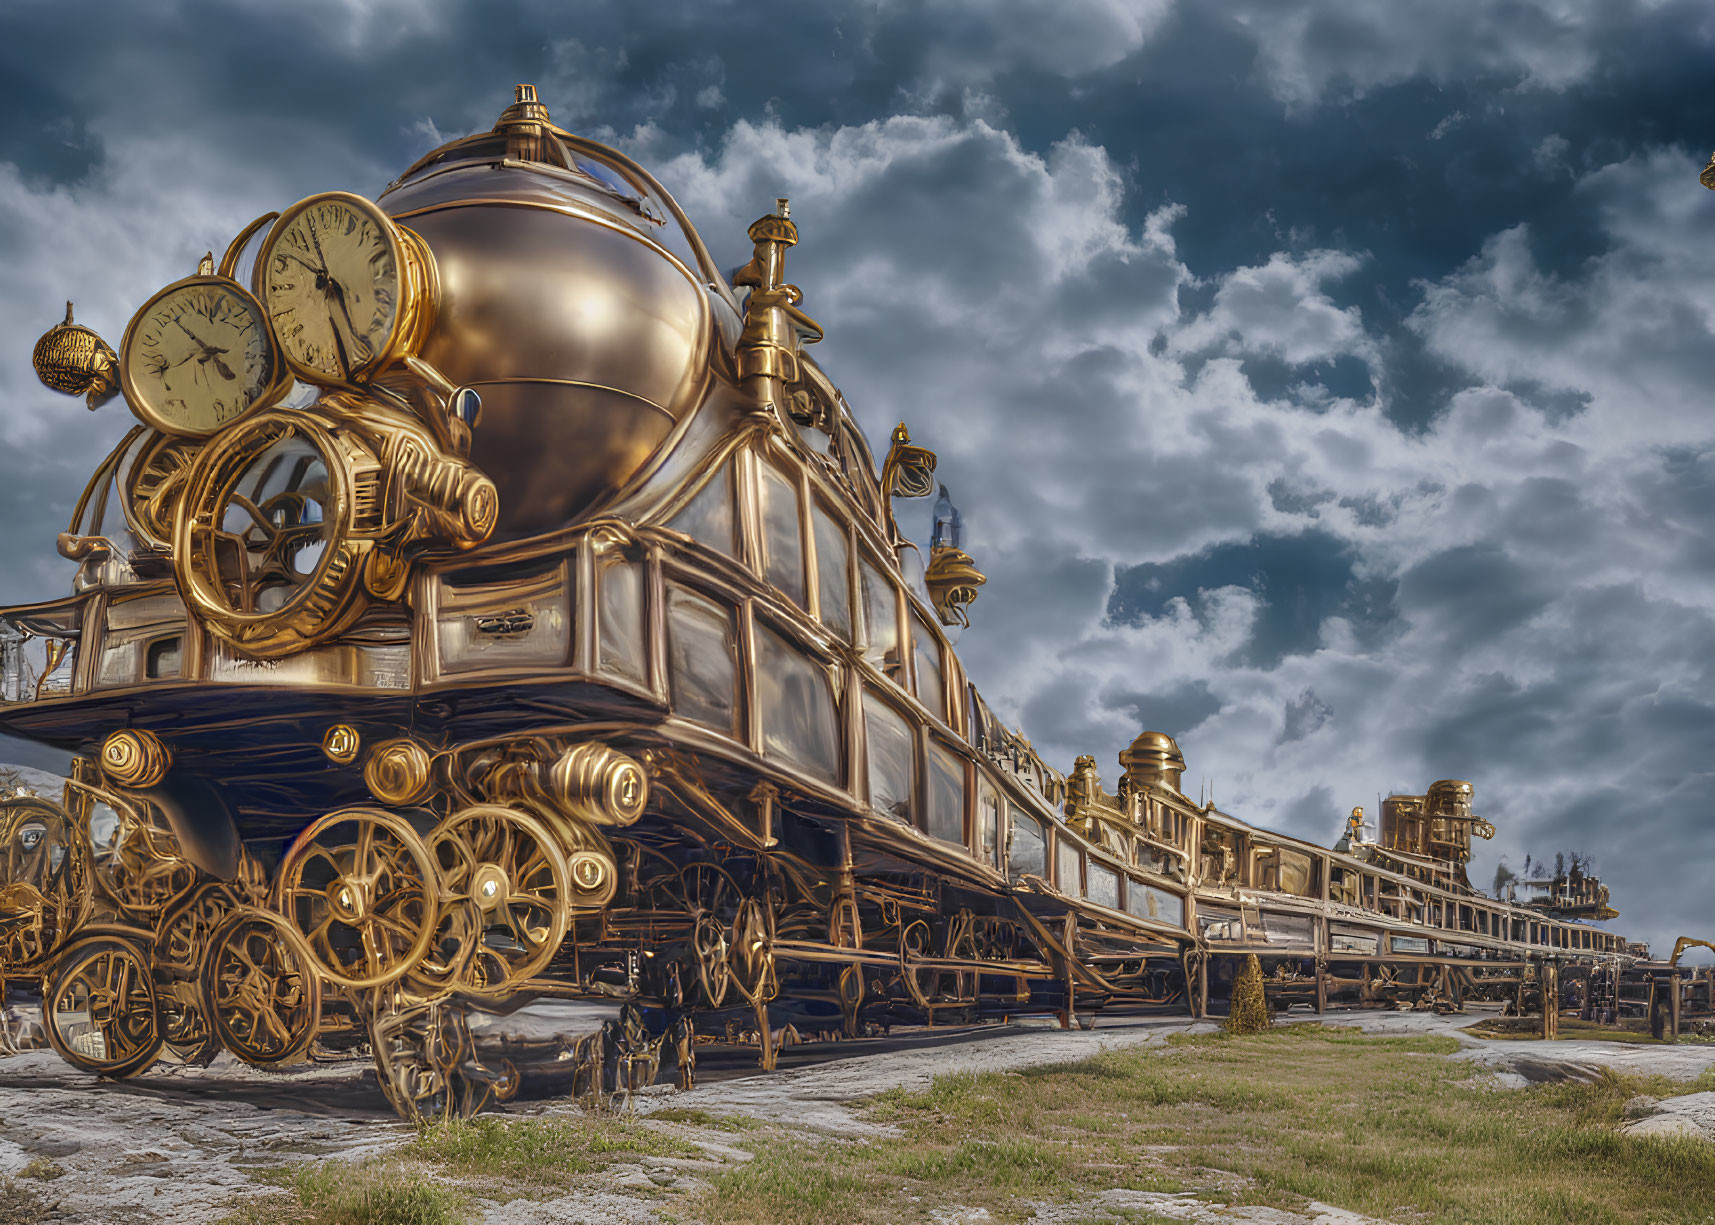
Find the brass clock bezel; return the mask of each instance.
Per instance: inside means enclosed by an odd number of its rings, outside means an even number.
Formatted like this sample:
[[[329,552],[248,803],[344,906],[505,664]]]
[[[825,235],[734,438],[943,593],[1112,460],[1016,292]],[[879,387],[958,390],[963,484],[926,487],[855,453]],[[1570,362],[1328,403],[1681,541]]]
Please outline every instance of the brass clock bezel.
[[[284,362],[299,380],[329,389],[361,390],[380,372],[420,350],[438,308],[440,292],[438,273],[432,252],[417,234],[393,220],[375,202],[355,193],[336,191],[309,196],[287,208],[274,221],[260,247],[252,271],[252,287],[272,327],[273,323],[266,286],[267,270],[287,229],[308,209],[332,202],[365,214],[379,229],[388,243],[398,274],[398,291],[392,327],[385,343],[366,361],[345,371],[345,378],[337,378],[320,369],[298,363],[283,339],[279,343]]]
[[[132,315],[122,339],[118,363],[121,388],[127,405],[143,424],[162,433],[185,438],[208,438],[276,404],[292,386],[293,376],[273,329],[264,303],[237,279],[217,274],[200,273],[172,283],[157,291]],[[176,294],[195,288],[217,289],[236,295],[254,313],[257,328],[261,332],[270,369],[268,379],[253,401],[232,418],[206,429],[193,429],[167,419],[142,391],[133,375],[133,347],[142,322],[158,304]]]

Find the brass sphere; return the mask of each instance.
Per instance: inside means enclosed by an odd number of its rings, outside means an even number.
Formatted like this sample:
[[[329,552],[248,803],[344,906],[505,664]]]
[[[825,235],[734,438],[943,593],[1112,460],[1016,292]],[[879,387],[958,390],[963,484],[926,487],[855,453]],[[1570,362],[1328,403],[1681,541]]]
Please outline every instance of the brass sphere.
[[[149,731],[137,729],[124,729],[110,734],[102,744],[101,763],[104,774],[117,785],[135,788],[148,788],[156,785],[164,778],[171,764],[171,754],[159,738]]]
[[[616,891],[617,875],[612,860],[603,853],[589,850],[578,850],[568,856],[567,864],[574,893],[574,904],[580,906],[601,906],[610,901]]]
[[[110,384],[117,362],[115,353],[93,329],[72,322],[71,302],[67,302],[66,320],[51,328],[38,339],[32,354],[32,364],[39,379],[48,387],[64,394],[81,395],[89,392],[100,384]]]
[[[382,743],[373,750],[365,763],[364,772],[365,782],[377,800],[391,807],[413,805],[427,797],[429,791],[431,758],[427,751],[416,742],[408,739],[397,739]]]

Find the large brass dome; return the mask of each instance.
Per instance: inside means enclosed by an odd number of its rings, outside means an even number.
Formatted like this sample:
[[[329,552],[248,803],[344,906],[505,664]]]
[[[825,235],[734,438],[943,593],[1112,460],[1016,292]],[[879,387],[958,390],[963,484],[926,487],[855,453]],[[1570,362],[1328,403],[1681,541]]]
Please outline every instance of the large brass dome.
[[[502,516],[496,539],[555,531],[634,477],[699,402],[706,391],[717,330],[732,336],[737,321],[730,292],[680,210],[652,178],[618,153],[552,126],[532,87],[523,86],[492,131],[452,142],[421,159],[380,197],[382,209],[422,238],[434,255],[439,277],[439,306],[420,353],[454,383],[476,389],[484,406],[470,457],[498,486]]]

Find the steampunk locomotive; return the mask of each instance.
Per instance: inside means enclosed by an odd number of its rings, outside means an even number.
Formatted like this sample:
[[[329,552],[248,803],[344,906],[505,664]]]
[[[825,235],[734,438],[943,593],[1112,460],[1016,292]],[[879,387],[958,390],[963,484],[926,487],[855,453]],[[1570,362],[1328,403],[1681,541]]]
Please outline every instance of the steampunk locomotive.
[[[1101,1009],[1218,1010],[1241,957],[1261,954],[1278,1004],[1443,999],[1518,983],[1527,961],[1555,958],[1586,978],[1635,954],[1580,913],[1485,899],[1464,877],[1475,819],[1464,782],[1388,801],[1379,842],[1355,827],[1334,850],[1257,830],[1181,794],[1182,757],[1170,737],[1146,732],[1123,753],[1119,794],[1105,793],[1090,758],[1062,777],[994,717],[965,675],[947,637],[984,582],[945,504],[925,567],[894,521],[893,498],[934,496],[935,457],[899,427],[879,469],[839,390],[803,350],[822,336],[783,269],[798,234],[785,200],[749,229],[755,257],[728,279],[670,194],[627,156],[558,128],[528,85],[491,130],[435,149],[373,201],[330,192],[258,220],[224,254],[146,302],[116,352],[68,316],[37,343],[36,368],[48,385],[101,402],[121,394],[140,422],[98,467],[58,547],[78,568],[70,598],[0,612],[0,730],[77,754],[60,794],[24,787],[0,803],[0,970],[10,985],[40,984],[48,1040],[73,1065],[107,1076],[134,1076],[162,1059],[205,1064],[222,1050],[259,1067],[368,1047],[387,1095],[406,1118],[468,1113],[518,1090],[519,1068],[473,1038],[472,1019],[549,996],[602,1002],[610,1019],[568,1051],[580,1092],[650,1083],[668,1050],[689,1084],[698,1032],[739,1025],[771,1068],[786,1027],[859,1034],[878,1018],[930,1024],[1040,1011],[1087,1025]],[[254,248],[250,286],[235,272]]]

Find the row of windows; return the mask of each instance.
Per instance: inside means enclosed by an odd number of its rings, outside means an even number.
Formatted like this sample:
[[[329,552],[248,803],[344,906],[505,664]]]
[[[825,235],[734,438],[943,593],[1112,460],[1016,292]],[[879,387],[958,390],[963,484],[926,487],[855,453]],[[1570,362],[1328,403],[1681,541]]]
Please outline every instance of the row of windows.
[[[743,558],[739,487],[734,464],[747,462],[754,468],[760,533],[753,549],[759,573],[791,603],[814,614],[838,640],[858,647],[867,663],[914,696],[940,721],[953,722],[941,636],[914,602],[903,600],[898,586],[877,561],[855,549],[849,529],[823,499],[762,456],[741,456],[720,466],[668,525],[737,561]],[[809,522],[808,540],[802,525]]]

